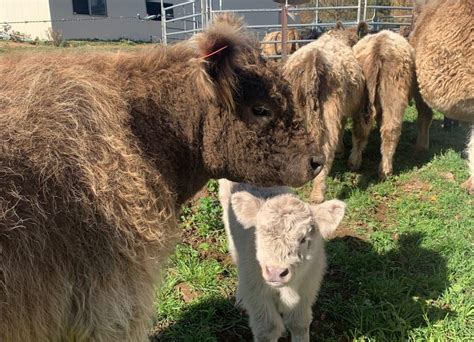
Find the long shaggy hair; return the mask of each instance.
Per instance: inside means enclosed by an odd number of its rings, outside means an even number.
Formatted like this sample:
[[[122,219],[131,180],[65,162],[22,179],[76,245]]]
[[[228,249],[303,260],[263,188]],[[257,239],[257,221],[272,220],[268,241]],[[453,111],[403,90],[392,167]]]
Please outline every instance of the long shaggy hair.
[[[144,341],[152,312],[154,287],[177,238],[177,210],[184,201],[200,189],[210,177],[222,177],[265,185],[289,183],[302,184],[311,178],[310,158],[317,153],[304,128],[294,116],[291,93],[279,70],[259,57],[259,48],[253,36],[243,29],[243,23],[234,17],[224,16],[216,20],[213,26],[193,39],[168,48],[158,47],[135,53],[59,53],[1,57],[0,62],[0,231],[0,341],[60,341],[64,340],[123,341]]]
[[[261,43],[262,47],[262,54],[266,56],[272,56],[281,55],[282,51],[282,35],[281,31],[270,32],[270,33],[266,34]],[[295,29],[289,29],[287,32],[287,41],[295,40],[299,40],[300,38],[299,32]],[[296,51],[301,45],[297,42],[287,42],[287,53],[290,54]],[[277,43],[265,43],[268,42],[274,42],[277,41]]]
[[[341,149],[342,136],[345,120],[349,117],[359,112],[365,103],[365,79],[361,68],[351,49],[354,42],[358,39],[357,32],[360,28],[345,30],[340,26],[324,34],[315,41],[304,46],[290,56],[284,66],[284,76],[292,85],[294,100],[299,113],[303,116],[314,139],[322,146],[326,160],[323,170],[315,179],[310,199],[318,204],[324,200],[325,188],[325,178],[331,169],[333,160],[337,149]]]
[[[379,123],[382,143],[381,148],[382,160],[379,171],[381,177],[386,177],[392,174],[393,168],[392,164],[394,155],[401,133],[404,112],[413,93],[412,89],[415,70],[415,57],[414,50],[402,36],[391,31],[385,30],[375,34],[366,36],[354,46],[353,51],[363,70],[366,80],[368,95],[368,110],[354,117],[353,130],[353,149],[348,162],[353,169],[357,169],[361,166],[362,154],[375,120]]]

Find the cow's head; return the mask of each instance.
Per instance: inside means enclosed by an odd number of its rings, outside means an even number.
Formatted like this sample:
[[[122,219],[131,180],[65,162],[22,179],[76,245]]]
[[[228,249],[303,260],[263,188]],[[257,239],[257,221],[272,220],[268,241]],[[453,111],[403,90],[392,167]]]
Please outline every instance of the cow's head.
[[[229,15],[217,17],[207,30],[195,36],[194,43],[203,59],[205,74],[201,81],[202,90],[208,93],[213,104],[202,121],[202,158],[204,166],[213,178],[227,178],[234,181],[251,183],[259,185],[284,185],[299,186],[314,178],[321,169],[324,159],[320,147],[315,145],[306,130],[303,121],[295,116],[292,94],[288,83],[281,75],[281,71],[276,64],[261,57],[258,41],[245,29],[241,20]]]
[[[318,205],[310,205],[300,200],[291,194],[280,195],[266,200],[256,197],[247,192],[237,192],[231,196],[232,207],[237,219],[245,229],[255,227],[256,247],[256,254],[264,280],[271,286],[280,287],[288,284],[300,274],[309,271],[305,265],[309,265],[308,261],[321,256],[322,238],[330,237],[344,216],[345,204],[338,200],[327,201]]]

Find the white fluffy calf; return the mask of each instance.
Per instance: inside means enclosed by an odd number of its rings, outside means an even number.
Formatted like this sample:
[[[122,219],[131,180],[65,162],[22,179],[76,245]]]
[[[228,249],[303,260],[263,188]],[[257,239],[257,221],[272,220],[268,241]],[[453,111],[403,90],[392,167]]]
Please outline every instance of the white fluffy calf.
[[[248,311],[251,328],[256,341],[276,341],[288,327],[293,341],[309,341],[309,329],[312,318],[311,307],[317,296],[326,267],[326,258],[322,239],[331,235],[342,220],[346,205],[338,200],[327,201],[318,205],[310,205],[300,200],[287,188],[282,187],[262,189],[221,179],[219,193],[230,251],[238,269],[238,281],[237,301]]]

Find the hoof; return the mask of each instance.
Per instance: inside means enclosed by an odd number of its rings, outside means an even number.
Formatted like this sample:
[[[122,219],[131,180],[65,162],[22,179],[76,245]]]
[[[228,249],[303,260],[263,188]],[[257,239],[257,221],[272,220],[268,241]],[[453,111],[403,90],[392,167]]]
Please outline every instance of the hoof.
[[[381,168],[379,168],[379,170],[378,174],[380,179],[383,180],[387,179],[389,177],[393,174],[393,170],[384,170]]]
[[[425,143],[423,143],[417,142],[415,146],[415,150],[418,152],[424,153],[428,152],[429,148],[429,144]]]
[[[310,197],[309,199],[310,203],[315,204],[319,204],[323,202],[324,202],[325,197],[324,194],[320,193],[311,193]]]
[[[362,162],[353,162],[350,160],[349,159],[347,166],[348,164],[348,168],[352,171],[358,171],[360,169],[361,163]]]
[[[379,172],[379,179],[381,180],[385,180],[391,176],[392,174],[392,172]]]

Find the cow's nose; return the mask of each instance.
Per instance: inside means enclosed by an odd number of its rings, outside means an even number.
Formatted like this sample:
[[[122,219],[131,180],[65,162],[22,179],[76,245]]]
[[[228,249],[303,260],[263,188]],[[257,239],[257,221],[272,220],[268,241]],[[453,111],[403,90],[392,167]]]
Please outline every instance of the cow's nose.
[[[266,269],[267,277],[267,281],[271,282],[280,283],[284,283],[288,282],[291,276],[289,268],[268,267],[267,265]]]
[[[310,159],[310,166],[313,172],[313,176],[316,177],[321,171],[325,162],[324,157],[312,156]]]

